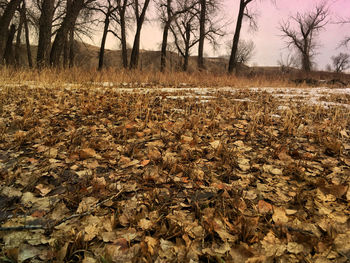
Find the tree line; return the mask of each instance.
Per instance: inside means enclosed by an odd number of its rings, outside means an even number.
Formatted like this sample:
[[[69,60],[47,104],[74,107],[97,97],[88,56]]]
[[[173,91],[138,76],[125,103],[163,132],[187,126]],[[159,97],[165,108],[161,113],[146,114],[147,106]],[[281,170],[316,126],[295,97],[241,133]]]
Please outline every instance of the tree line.
[[[194,47],[198,48],[197,64],[198,70],[205,70],[204,49],[206,44],[217,45],[218,41],[225,33],[227,23],[221,17],[221,0],[0,0],[0,52],[1,64],[14,65],[20,66],[19,53],[23,31],[29,67],[70,67],[74,65],[74,40],[85,35],[90,37],[97,26],[103,26],[99,55],[98,70],[103,69],[106,39],[108,34],[113,34],[120,42],[123,68],[135,69],[139,66],[140,40],[143,25],[147,19],[150,7],[152,3],[156,9],[157,19],[162,24],[162,40],[160,50],[160,70],[165,71],[167,67],[167,54],[170,46],[177,50],[183,61],[182,68],[185,72],[188,68],[189,58]],[[280,22],[279,29],[287,47],[295,50],[297,59],[292,59],[294,64],[299,63],[303,71],[311,71],[314,57],[318,46],[317,37],[320,32],[331,21],[328,2],[323,2],[310,11],[302,13],[298,12],[294,15]],[[235,23],[233,38],[229,45],[229,58],[227,68],[229,73],[235,72],[241,63],[245,63],[251,57],[254,47],[254,43],[241,40],[241,30],[244,22],[256,28],[255,14],[250,7],[252,3],[259,0],[238,0],[239,8]],[[348,54],[341,53],[332,59],[335,70],[339,72],[347,69],[350,65]],[[37,37],[38,50],[33,62],[30,46],[30,30],[34,31]],[[132,24],[135,28],[131,51],[127,47],[129,29]],[[291,61],[289,56],[286,61],[280,60],[280,64],[289,67]],[[344,19],[337,22],[343,24],[350,23],[350,19]],[[350,41],[350,37],[344,38],[343,45],[347,45]]]

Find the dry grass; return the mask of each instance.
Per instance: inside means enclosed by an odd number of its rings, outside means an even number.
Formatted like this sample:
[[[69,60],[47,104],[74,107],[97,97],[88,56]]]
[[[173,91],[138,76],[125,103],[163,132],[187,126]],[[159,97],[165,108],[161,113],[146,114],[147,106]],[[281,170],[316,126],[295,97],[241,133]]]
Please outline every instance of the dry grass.
[[[38,70],[31,70],[27,69],[17,70],[10,68],[2,68],[0,71],[0,82],[16,82],[31,81],[43,83],[76,83],[99,82],[112,82],[116,84],[123,83],[131,83],[140,84],[142,83],[169,86],[178,86],[184,83],[191,85],[208,87],[209,86],[215,87],[230,86],[234,87],[267,86],[271,87],[284,86],[291,86],[292,84],[282,77],[276,77],[274,78],[262,76],[248,77],[237,77],[233,75],[202,72],[187,73],[183,72],[172,72],[162,73],[155,71],[139,71],[119,70],[107,69],[102,71],[92,70],[87,71],[80,68],[75,68],[63,70],[50,69]]]

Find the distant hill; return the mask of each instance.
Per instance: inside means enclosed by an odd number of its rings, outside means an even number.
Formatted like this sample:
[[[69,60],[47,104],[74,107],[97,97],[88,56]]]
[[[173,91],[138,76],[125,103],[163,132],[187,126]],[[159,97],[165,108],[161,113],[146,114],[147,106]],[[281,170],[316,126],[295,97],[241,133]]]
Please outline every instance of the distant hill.
[[[89,68],[97,67],[98,63],[99,47],[79,42],[76,42],[75,47],[76,51],[75,64],[80,67]],[[160,51],[154,51],[140,50],[139,65],[140,70],[156,70],[156,71],[160,69]],[[114,50],[106,49],[105,52],[104,62],[104,66],[107,68],[112,67],[119,68],[123,67],[122,66],[121,50]],[[224,72],[227,66],[228,60],[221,58],[217,58],[213,59],[206,59],[206,65],[209,71],[214,72]],[[177,54],[173,52],[167,51],[167,68],[170,70],[181,70],[182,66],[182,57]],[[197,57],[193,56],[189,58],[189,67],[188,71],[192,72],[197,70]],[[132,50],[128,50],[128,55],[130,56]]]
[[[295,68],[286,68],[282,71],[280,67],[268,67],[258,66],[250,67],[243,64],[239,66],[239,74],[248,77],[265,76],[263,77],[272,79],[281,78],[300,81],[308,79],[319,80],[335,80],[339,79],[348,83],[350,83],[350,74],[343,74],[321,71],[312,72],[307,74]],[[99,56],[99,48],[100,47],[77,41],[74,42],[75,55],[75,65],[88,70],[97,68]],[[160,51],[154,51],[140,50],[139,65],[139,70],[150,70],[159,71],[160,67]],[[207,71],[215,73],[224,73],[227,71],[228,57],[207,57],[205,60],[205,64]],[[105,49],[104,66],[106,68],[122,69],[122,59],[120,50],[115,50]],[[167,70],[172,71],[182,71],[182,57],[174,52],[167,52]],[[197,71],[197,56],[191,56],[189,60],[188,72],[193,72]],[[26,50],[22,45],[20,59],[22,65],[28,65]],[[35,62],[37,50],[36,46],[31,47],[33,61]],[[128,56],[130,56],[132,50],[128,50]]]
[[[74,62],[76,66],[88,69],[97,68],[99,56],[99,48],[100,47],[81,42],[75,41],[74,46],[75,54],[75,58]],[[154,51],[140,50],[139,65],[139,69],[144,70],[153,70],[158,71],[160,68],[160,51]],[[115,50],[105,49],[104,63],[104,67],[109,68],[122,68],[122,59],[120,50]],[[207,70],[213,72],[225,72],[228,62],[228,60],[224,58],[205,58]],[[177,71],[182,69],[182,57],[174,52],[167,52],[167,69]],[[197,57],[193,56],[189,58],[189,64],[188,71],[192,72],[197,70]],[[21,46],[20,59],[22,65],[28,65],[27,56],[25,46]],[[35,62],[37,50],[37,46],[32,46],[31,49],[33,61],[35,65]],[[129,48],[128,53],[128,58],[130,58],[131,51]]]

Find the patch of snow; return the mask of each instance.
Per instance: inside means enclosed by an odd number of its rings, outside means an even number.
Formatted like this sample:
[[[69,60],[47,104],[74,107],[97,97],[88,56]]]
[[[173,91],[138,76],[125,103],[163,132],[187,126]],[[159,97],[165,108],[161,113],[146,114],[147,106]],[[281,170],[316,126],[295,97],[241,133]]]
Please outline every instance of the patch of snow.
[[[289,107],[284,105],[281,105],[277,107],[277,110],[283,111],[286,110],[290,110],[290,108]]]

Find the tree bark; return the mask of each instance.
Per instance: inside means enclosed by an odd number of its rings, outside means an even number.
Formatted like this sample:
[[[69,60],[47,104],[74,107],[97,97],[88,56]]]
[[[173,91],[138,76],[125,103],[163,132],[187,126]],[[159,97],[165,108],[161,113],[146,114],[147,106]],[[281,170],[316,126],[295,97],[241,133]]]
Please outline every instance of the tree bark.
[[[69,43],[69,68],[72,68],[74,65],[75,54],[74,45],[74,27],[70,30]]]
[[[128,2],[128,0],[124,0],[122,5],[119,3],[122,1],[118,0],[118,8],[120,16],[121,37],[122,58],[123,64],[123,66],[126,70],[128,67],[128,58],[126,34],[126,26],[125,15]]]
[[[161,58],[160,71],[163,72],[165,71],[166,66],[167,48],[167,44],[168,34],[170,26],[171,21],[167,20],[169,21],[166,21],[163,31],[162,45],[161,48]]]
[[[302,69],[306,72],[311,72],[311,66],[310,57],[307,53],[303,53],[302,56]]]
[[[200,7],[201,5],[200,14],[200,32],[198,46],[198,52],[197,65],[199,70],[201,70],[205,69],[203,54],[204,52],[204,46],[205,36],[206,30],[205,32],[206,18],[206,4],[207,6],[206,0],[200,0]]]
[[[232,48],[230,57],[229,62],[228,68],[228,72],[231,73],[237,68],[237,62],[236,58],[241,29],[242,25],[242,21],[244,16],[244,12],[246,5],[244,1],[245,0],[240,0],[240,6],[237,20],[235,34],[234,33]]]
[[[136,9],[135,11],[137,20],[137,27],[132,50],[130,61],[130,69],[136,69],[138,65],[139,56],[139,52],[140,40],[142,26],[145,18],[146,11],[148,7],[150,0],[145,0],[141,13],[142,14],[138,14],[138,1],[135,1],[135,5]]]
[[[165,23],[164,22],[163,35],[161,48],[161,52],[160,71],[163,72],[164,72],[166,67],[166,54],[168,34],[171,23],[172,18],[171,9],[171,4],[172,0],[167,0],[167,7],[166,5],[167,13],[167,17]]]
[[[21,38],[24,21],[23,10],[23,5],[20,11],[20,19],[17,31],[16,39],[15,50],[15,63],[16,67],[20,67],[20,58],[21,42]]]
[[[5,62],[6,65],[12,65],[14,64],[14,60],[13,43],[14,37],[16,32],[16,28],[14,24],[12,24],[8,33],[7,43],[6,44],[3,58]]]
[[[42,10],[41,15],[39,21],[39,34],[38,49],[36,61],[38,69],[49,65],[49,60],[51,41],[52,27],[52,23],[54,12],[54,0],[43,0],[42,6]]]
[[[68,38],[68,34],[65,40],[64,39],[63,55],[63,68],[67,68],[68,64],[69,49]]]
[[[102,37],[100,49],[99,55],[99,59],[98,70],[102,70],[104,62],[104,56],[105,46],[108,30],[110,21],[109,16],[109,14],[107,13],[105,18],[104,25],[103,35]]]
[[[184,59],[183,70],[185,73],[188,69],[189,53],[190,47],[191,29],[191,25],[189,23],[186,25],[185,40],[185,48]]]
[[[58,67],[60,64],[60,58],[64,47],[64,43],[70,29],[73,28],[80,12],[84,6],[84,0],[75,0],[71,1],[67,1],[67,12],[65,17],[60,28],[58,30],[54,41],[51,49],[50,58],[50,64],[55,67]]]
[[[33,67],[33,64],[31,50],[29,35],[29,32],[28,21],[26,17],[26,7],[25,0],[23,0],[23,7],[24,25],[25,33],[26,45],[27,55],[29,69]]]
[[[139,49],[140,41],[141,29],[138,25],[137,27],[136,34],[135,34],[133,46],[130,59],[130,69],[136,69],[138,65],[139,55]]]
[[[11,0],[7,5],[4,11],[2,16],[0,18],[0,58],[3,58],[6,44],[8,36],[8,29],[11,21],[21,1],[22,0]]]

